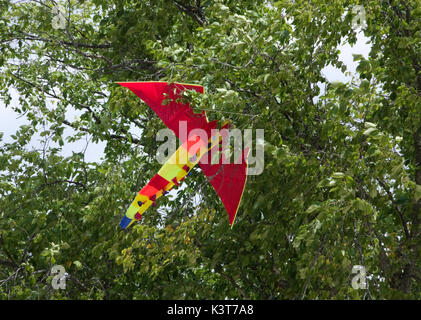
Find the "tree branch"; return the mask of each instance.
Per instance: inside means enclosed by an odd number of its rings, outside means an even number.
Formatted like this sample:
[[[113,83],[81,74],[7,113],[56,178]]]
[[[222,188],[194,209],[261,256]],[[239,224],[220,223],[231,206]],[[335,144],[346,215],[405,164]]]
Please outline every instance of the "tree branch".
[[[396,203],[391,192],[390,191],[382,180],[378,178],[376,178],[376,179],[383,189],[387,194],[393,206],[398,213],[400,217],[401,222],[403,227],[406,238],[410,238],[410,234],[407,225],[406,220],[402,212],[399,207]]]
[[[201,25],[203,25],[207,22],[205,16],[203,12],[203,8],[201,6],[201,1],[199,0],[196,1],[196,6],[187,5],[182,3],[182,2],[177,0],[173,0],[173,2],[178,9],[193,18],[195,21]]]
[[[251,299],[249,297],[241,288],[236,282],[233,278],[226,274],[222,271],[222,266],[219,265],[215,267],[215,271],[219,274],[224,278],[230,282],[240,293],[243,297],[243,298],[247,300]]]

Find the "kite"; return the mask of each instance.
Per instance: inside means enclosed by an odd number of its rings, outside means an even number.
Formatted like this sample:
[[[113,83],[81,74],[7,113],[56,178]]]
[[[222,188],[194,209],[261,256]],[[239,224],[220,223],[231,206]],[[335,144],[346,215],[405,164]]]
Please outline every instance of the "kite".
[[[198,164],[220,198],[228,214],[229,222],[232,229],[244,189],[246,181],[248,148],[242,150],[241,158],[233,163],[227,163],[224,159],[224,153],[220,156],[219,161],[209,161],[210,150],[221,145],[226,133],[230,123],[225,123],[218,129],[218,121],[208,121],[204,110],[200,113],[195,113],[182,98],[183,91],[192,90],[203,94],[204,88],[199,85],[161,82],[119,82],[119,84],[129,89],[141,99],[152,109],[168,128],[172,130],[180,140],[181,145],[171,157],[167,160],[159,171],[138,193],[128,209],[120,223],[121,228],[125,229],[135,222],[140,220],[144,212],[151,206],[155,206],[158,198],[168,193],[174,186],[178,186],[190,174],[193,167]],[[201,130],[207,135],[195,134]],[[184,125],[184,135],[179,125]]]

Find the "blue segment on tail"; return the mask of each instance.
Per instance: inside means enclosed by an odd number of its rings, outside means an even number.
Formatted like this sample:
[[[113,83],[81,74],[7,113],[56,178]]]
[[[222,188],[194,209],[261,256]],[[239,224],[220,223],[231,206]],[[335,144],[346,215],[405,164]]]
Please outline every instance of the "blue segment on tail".
[[[133,219],[131,219],[126,216],[124,216],[120,223],[120,227],[124,229],[126,229],[128,225],[129,225],[132,220]]]

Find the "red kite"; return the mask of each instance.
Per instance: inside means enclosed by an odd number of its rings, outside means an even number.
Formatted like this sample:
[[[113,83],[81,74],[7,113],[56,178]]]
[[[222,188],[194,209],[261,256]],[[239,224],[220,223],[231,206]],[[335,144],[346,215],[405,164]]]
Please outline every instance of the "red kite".
[[[193,112],[188,103],[182,101],[181,93],[185,90],[193,90],[200,93],[204,93],[204,88],[199,85],[161,82],[121,82],[120,85],[128,88],[147,104],[158,116],[168,128],[172,130],[180,140],[182,144],[179,148],[167,161],[160,170],[148,183],[145,187],[141,189],[128,209],[120,224],[121,228],[126,228],[136,221],[140,220],[143,213],[150,205],[155,206],[157,199],[185,179],[186,175],[190,175],[192,168],[198,163],[204,173],[219,196],[227,211],[231,228],[234,222],[245,186],[246,181],[248,148],[243,150],[240,161],[234,164],[224,162],[224,155],[222,155],[217,163],[209,162],[209,157],[204,157],[213,148],[222,143],[223,134],[218,133],[218,121],[209,122],[204,111],[198,114]],[[204,130],[209,138],[205,142],[203,136],[195,134],[196,129]],[[186,134],[182,134],[180,128],[181,123],[186,126]],[[228,123],[220,128],[228,128]]]

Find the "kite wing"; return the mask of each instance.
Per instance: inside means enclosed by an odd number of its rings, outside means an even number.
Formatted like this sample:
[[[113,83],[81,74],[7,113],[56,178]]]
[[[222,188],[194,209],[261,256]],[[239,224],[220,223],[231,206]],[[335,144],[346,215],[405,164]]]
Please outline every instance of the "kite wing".
[[[185,90],[193,90],[200,93],[204,93],[204,88],[199,85],[174,83],[160,82],[119,82],[119,84],[130,89],[152,109],[164,123],[168,128],[172,130],[181,141],[184,144],[193,129],[201,129],[206,131],[209,138],[211,135],[211,129],[217,129],[217,121],[208,122],[205,112],[198,114],[193,112],[188,103],[184,103],[180,101],[182,97],[180,94]],[[185,121],[187,128],[187,137],[180,135],[180,124]]]
[[[229,222],[232,228],[243,193],[246,181],[247,165],[247,159],[250,148],[246,148],[241,156],[241,162],[237,164],[233,163],[223,164],[222,160],[224,156],[222,156],[218,164],[210,164],[199,162],[199,165],[211,184],[214,188],[224,205],[228,214]]]
[[[210,138],[212,135],[212,129],[217,129],[217,121],[213,121],[209,122],[204,111],[200,114],[194,113],[187,103],[181,101],[181,93],[185,90],[194,90],[200,93],[204,92],[203,86],[198,85],[161,82],[119,82],[119,84],[129,89],[145,102],[158,116],[168,128],[172,130],[181,141],[184,144],[190,136],[191,131],[195,129],[204,129]],[[236,164],[223,164],[223,155],[218,164],[207,164],[207,161],[199,161],[200,167],[214,188],[224,205],[228,214],[231,228],[234,222],[245,186],[246,180],[248,148],[242,152],[241,162]],[[182,121],[185,121],[187,128],[187,136],[183,136],[180,132],[180,125]],[[139,201],[144,202],[147,198],[143,199],[147,190],[142,189],[134,202]],[[172,184],[164,186],[165,182],[161,181],[160,189],[165,191],[172,187]],[[136,215],[133,211],[129,216]],[[158,193],[156,198],[162,194]],[[155,199],[149,202],[152,204]],[[126,224],[130,224],[128,220]]]

